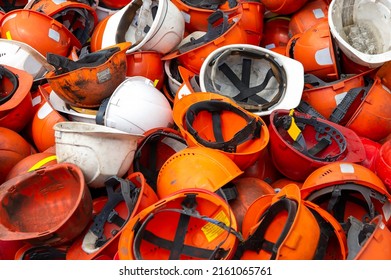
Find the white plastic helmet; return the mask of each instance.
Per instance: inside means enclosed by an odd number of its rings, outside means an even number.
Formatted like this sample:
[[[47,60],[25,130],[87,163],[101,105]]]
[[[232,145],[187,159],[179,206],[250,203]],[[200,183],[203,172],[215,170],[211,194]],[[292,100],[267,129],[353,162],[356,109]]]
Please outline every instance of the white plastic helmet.
[[[184,36],[185,24],[184,19],[178,8],[170,0],[134,0],[117,12],[111,15],[107,21],[106,25],[102,30],[102,34],[95,34],[95,39],[101,45],[100,48],[104,48],[125,41],[133,43],[127,52],[129,53],[138,50],[153,50],[165,54],[171,51],[180,43]]]
[[[357,64],[372,68],[376,68],[380,66],[391,59],[391,30],[389,27],[391,23],[391,0],[358,0],[354,1],[348,0],[333,0],[330,4],[328,12],[328,19],[331,33],[335,40],[337,45],[344,54],[351,60]]]
[[[297,61],[272,51],[264,48],[248,44],[232,44],[218,48],[207,56],[201,67],[199,80],[201,91],[206,92],[214,92],[231,98],[237,102],[240,106],[260,116],[269,115],[273,110],[280,109],[293,109],[299,105],[302,95],[304,83],[304,70],[302,64]]]
[[[10,66],[18,69],[23,70],[32,75],[34,80],[42,79],[47,72],[54,70],[54,67],[47,62],[44,56],[28,44],[19,41],[4,39],[0,39],[0,64]]]
[[[68,104],[61,98],[52,90],[49,95],[49,102],[55,110],[63,114],[66,114],[67,119],[71,121],[83,122],[87,123],[91,123],[95,124],[96,122],[95,121],[96,115],[98,111],[96,110],[84,108],[77,108],[72,106]]]
[[[99,109],[96,119],[96,123],[100,124],[130,133],[141,134],[148,130],[159,127],[171,127],[173,123],[172,110],[171,106],[169,102],[162,92],[155,88],[153,82],[147,78],[140,76],[134,76],[128,78],[118,86],[109,99],[103,102]]]
[[[138,140],[144,136],[135,134],[131,134],[111,128],[100,125],[87,123],[66,121],[68,122],[60,122],[54,125],[55,135],[55,145],[57,160],[59,163],[64,162],[72,163],[80,167],[84,175],[86,182],[89,187],[96,188],[104,187],[104,183],[107,178],[114,175],[121,177],[126,174],[133,162]]]

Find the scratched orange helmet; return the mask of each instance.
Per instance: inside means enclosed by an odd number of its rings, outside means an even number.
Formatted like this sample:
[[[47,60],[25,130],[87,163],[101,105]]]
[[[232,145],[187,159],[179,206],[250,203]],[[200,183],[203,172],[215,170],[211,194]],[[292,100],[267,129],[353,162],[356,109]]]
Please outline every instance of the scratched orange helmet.
[[[76,165],[65,163],[60,163],[20,175],[9,180],[2,184],[0,190],[1,215],[0,222],[0,240],[22,240],[35,245],[60,245],[71,241],[79,235],[85,228],[92,215],[92,200],[81,170]],[[23,203],[16,203],[21,201],[22,199]]]
[[[20,41],[29,45],[35,49],[45,57],[48,52],[54,53],[63,56],[67,56],[72,48],[73,47],[81,48],[81,45],[78,39],[61,23],[47,15],[36,11],[25,9],[18,9],[7,13],[0,21],[1,33],[1,38],[3,38]]]
[[[91,5],[86,2],[80,1],[67,1],[45,0],[34,0],[36,1],[31,1],[26,5],[24,9],[34,10],[45,14],[61,23],[77,38],[81,45],[85,45],[88,41],[94,29],[98,22],[96,11]]]
[[[327,19],[321,20],[313,26],[302,33],[295,35],[289,40],[286,51],[287,56],[299,61],[303,64],[305,74],[312,74],[325,81],[333,81],[339,79],[340,73],[338,61],[334,50],[333,41],[330,31]]]
[[[229,157],[237,164],[240,169],[244,170],[255,162],[263,152],[269,141],[269,133],[267,127],[262,118],[242,108],[230,98],[224,96],[219,94],[208,92],[198,92],[184,96],[174,104],[173,113],[173,118],[175,123],[186,140],[189,146],[200,146],[215,149]]]
[[[0,181],[0,185],[6,180],[6,176],[17,163],[22,160],[26,157],[31,155],[35,153],[35,151],[32,147],[21,135],[14,131],[10,129],[4,127],[0,127]]]
[[[294,184],[288,184],[276,194],[270,194],[259,197],[251,204],[243,220],[242,233],[245,241],[238,246],[236,256],[242,260],[252,260],[261,259],[270,260],[277,259],[281,260],[318,259],[322,257],[316,253],[321,253],[317,249],[321,240],[321,230],[316,219],[304,202],[301,197],[299,187]]]
[[[28,156],[24,158],[15,164],[12,168],[7,175],[6,180],[8,180],[22,174],[36,170],[40,168],[56,164],[57,162],[57,158],[55,154],[56,153],[48,152],[38,152],[40,153],[35,153]]]
[[[288,15],[293,13],[297,11],[302,7],[305,5],[308,0],[263,0],[262,2],[266,9],[270,11],[271,12],[282,15]]]
[[[96,108],[100,106],[103,100],[111,96],[114,91],[126,78],[126,51],[131,44],[126,42],[95,52],[89,53],[84,57],[75,62],[65,57],[52,54],[48,54],[47,58],[48,62],[54,66],[56,70],[50,72],[45,75],[51,87],[57,95],[72,106],[86,108]]]
[[[143,210],[131,219],[121,234],[118,247],[119,260],[189,260],[193,259],[200,260],[222,260],[231,259],[235,251],[240,235],[237,231],[237,225],[236,220],[227,202],[213,192],[202,189],[191,188],[174,193]]]
[[[391,256],[391,231],[383,222],[380,214],[368,222],[362,221],[352,216],[349,217],[349,228],[347,234],[348,249],[349,253],[347,257],[348,260],[390,260]]]
[[[354,163],[334,162],[321,167],[317,169],[309,175],[302,185],[301,191],[303,199],[311,201],[325,209],[335,217],[340,224],[345,225],[349,216],[353,216],[361,221],[369,221],[378,215],[382,215],[383,221],[386,225],[390,224],[389,214],[391,209],[391,196],[387,191],[382,181],[376,174],[366,167]]]
[[[30,121],[33,114],[33,110],[32,97],[30,91],[33,82],[33,78],[30,74],[23,70],[21,70],[5,65],[0,65],[0,126],[11,129],[19,133]]]
[[[188,147],[174,154],[164,163],[159,172],[157,180],[157,193],[159,198],[162,199],[182,189],[195,188],[216,192],[237,177],[243,173],[232,160],[222,153],[214,149],[196,146],[194,147]]]
[[[87,260],[96,259],[102,256],[106,256],[112,259],[117,251],[118,247],[119,238],[127,224],[136,214],[158,201],[157,195],[146,182],[142,173],[138,172],[134,172],[123,179],[116,176],[112,176],[105,181],[107,196],[98,198],[94,200],[94,216],[86,230],[74,241],[67,252],[66,259],[71,260]]]
[[[289,34],[291,37],[297,34],[300,34],[304,32],[308,29],[315,25],[320,20],[328,17],[328,4],[323,0],[312,0],[307,2],[297,11],[292,15],[289,24]]]

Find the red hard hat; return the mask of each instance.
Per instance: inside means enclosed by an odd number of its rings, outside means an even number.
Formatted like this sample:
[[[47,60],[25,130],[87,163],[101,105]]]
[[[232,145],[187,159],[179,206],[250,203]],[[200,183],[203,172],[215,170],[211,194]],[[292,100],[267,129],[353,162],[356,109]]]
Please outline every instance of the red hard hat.
[[[305,5],[308,0],[263,0],[262,2],[265,6],[265,8],[271,12],[282,15],[288,15],[293,13],[297,11],[302,7]]]
[[[391,139],[381,145],[378,155],[375,160],[375,172],[383,182],[385,185],[388,191],[391,192]]]

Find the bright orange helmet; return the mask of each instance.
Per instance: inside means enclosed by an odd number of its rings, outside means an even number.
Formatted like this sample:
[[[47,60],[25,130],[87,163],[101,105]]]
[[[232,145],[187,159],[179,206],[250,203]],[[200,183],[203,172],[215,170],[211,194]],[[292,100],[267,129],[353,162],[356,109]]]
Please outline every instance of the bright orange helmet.
[[[191,188],[174,193],[143,210],[130,220],[121,234],[118,247],[119,260],[189,260],[193,259],[200,260],[228,260],[232,258],[238,242],[242,238],[237,231],[236,220],[227,202],[216,194],[207,190]]]
[[[157,193],[159,198],[162,199],[179,190],[191,188],[204,189],[210,191],[215,192],[243,173],[231,159],[217,150],[204,147],[195,146],[186,148],[174,154],[164,163],[159,172],[157,180]]]
[[[391,139],[380,145],[381,146],[379,152],[375,160],[375,172],[383,182],[387,188],[387,189],[391,194]]]
[[[267,127],[262,118],[242,108],[230,98],[211,92],[198,92],[184,96],[174,104],[173,113],[173,118],[175,123],[186,140],[189,146],[200,146],[215,149],[223,153],[230,158],[243,170],[250,166],[260,157],[267,145],[269,140],[269,133]]]
[[[0,21],[1,33],[1,38],[20,41],[29,45],[38,51],[45,57],[49,52],[64,56],[68,55],[70,51],[74,46],[80,49],[81,45],[78,39],[62,24],[49,16],[37,11],[22,9],[18,9],[7,13]],[[36,29],[38,25],[40,29]]]
[[[323,19],[304,32],[294,36],[289,40],[286,51],[287,56],[299,61],[303,64],[305,74],[312,74],[326,81],[331,81],[339,79],[340,73],[338,61],[334,50],[333,41],[330,31],[327,19]]]
[[[302,7],[305,5],[308,0],[262,0],[263,5],[265,5],[265,8],[271,12],[282,15],[288,15],[293,13],[297,11]]]
[[[353,216],[361,221],[369,221],[378,215],[382,215],[383,221],[386,225],[390,225],[391,196],[387,191],[382,181],[374,172],[363,166],[352,163],[337,162],[328,164],[317,169],[309,175],[303,184],[301,191],[303,199],[311,201],[325,209],[335,217],[339,223],[345,224],[349,216]]]

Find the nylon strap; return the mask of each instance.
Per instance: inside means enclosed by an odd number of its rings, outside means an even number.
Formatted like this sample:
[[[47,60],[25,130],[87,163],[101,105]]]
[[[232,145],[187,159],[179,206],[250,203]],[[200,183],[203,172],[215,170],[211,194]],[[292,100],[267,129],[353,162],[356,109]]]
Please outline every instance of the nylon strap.
[[[353,260],[365,245],[365,244],[376,229],[376,226],[372,224],[362,222],[356,218],[351,215],[348,219],[349,227],[347,234],[347,243],[348,251],[347,260]]]
[[[229,103],[216,100],[210,100],[206,101],[201,101],[190,106],[186,112],[185,117],[186,126],[189,133],[201,144],[206,147],[217,149],[232,153],[235,152],[238,145],[250,139],[260,138],[262,124],[260,121],[243,111]],[[230,140],[224,141],[224,139],[217,140],[214,142],[201,138],[192,125],[197,115],[202,111],[206,111],[216,115],[212,118],[215,138],[222,138],[221,130],[221,121],[217,119],[216,113],[220,119],[220,114],[224,111],[229,111],[233,112],[242,118],[247,122],[246,126],[235,134]]]
[[[65,260],[66,258],[66,251],[61,250],[50,246],[37,246],[27,249],[19,258],[19,260]]]

